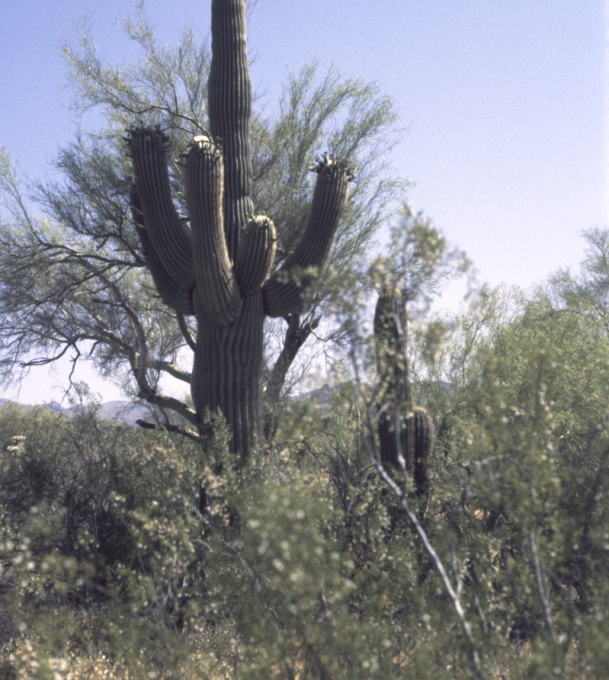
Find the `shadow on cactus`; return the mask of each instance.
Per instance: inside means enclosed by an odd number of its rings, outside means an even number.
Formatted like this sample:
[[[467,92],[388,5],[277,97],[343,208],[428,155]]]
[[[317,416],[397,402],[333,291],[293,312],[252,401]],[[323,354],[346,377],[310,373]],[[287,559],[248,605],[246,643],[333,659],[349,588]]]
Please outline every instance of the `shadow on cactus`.
[[[197,135],[183,158],[183,185],[189,216],[189,230],[178,214],[172,200],[167,155],[167,140],[160,128],[132,127],[126,139],[133,166],[132,211],[149,269],[163,301],[180,316],[195,315],[198,335],[190,341],[195,353],[191,385],[194,410],[182,414],[205,436],[204,413],[220,410],[229,425],[232,450],[245,462],[260,431],[260,389],[263,365],[263,324],[265,316],[284,317],[301,311],[304,294],[327,259],[347,197],[347,184],[353,177],[347,162],[324,155],[313,167],[317,177],[308,223],[300,244],[280,268],[267,280],[275,256],[275,227],[268,217],[256,216],[252,198],[252,169],[249,133],[252,95],[247,56],[243,0],[212,1],[212,59],[208,85],[209,135]]]

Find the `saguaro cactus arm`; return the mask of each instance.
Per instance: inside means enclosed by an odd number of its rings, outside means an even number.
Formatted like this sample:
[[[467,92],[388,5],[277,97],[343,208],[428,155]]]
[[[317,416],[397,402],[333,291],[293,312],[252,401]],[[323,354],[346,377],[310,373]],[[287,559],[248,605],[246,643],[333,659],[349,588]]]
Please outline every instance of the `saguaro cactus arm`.
[[[351,170],[345,161],[335,161],[324,155],[312,169],[318,174],[307,227],[302,239],[294,252],[263,287],[265,306],[265,311],[269,316],[277,317],[300,312],[303,291],[311,283],[313,276],[311,270],[322,266],[327,259],[339,222],[341,212],[347,200],[348,184],[352,177]]]
[[[413,440],[411,446],[413,454],[413,473],[414,487],[416,495],[420,497],[426,497],[429,493],[429,479],[428,475],[429,459],[432,453],[435,435],[433,423],[429,414],[426,410],[420,407],[415,407],[412,412],[408,425],[409,436]]]
[[[276,249],[276,232],[273,222],[265,216],[258,216],[250,220],[241,237],[235,265],[235,274],[238,281],[241,294],[245,296],[259,289],[267,277],[272,266]]]
[[[203,141],[194,141],[186,157],[185,170],[185,194],[190,216],[196,293],[194,297],[195,311],[199,319],[200,312],[216,325],[226,325],[237,317],[241,308],[242,300],[228,255],[224,231],[223,204],[224,176],[221,150],[209,140]]]
[[[192,299],[192,291],[178,285],[168,273],[151,243],[144,220],[139,197],[133,185],[131,193],[131,208],[132,216],[142,247],[143,254],[156,286],[163,301],[180,315],[194,315],[194,310]]]
[[[151,243],[164,268],[174,282],[182,288],[188,290],[194,288],[195,282],[190,238],[180,220],[172,200],[165,151],[167,141],[165,136],[158,127],[154,129],[134,127],[129,132],[127,143],[131,153],[135,179],[135,188],[140,200],[143,219]]]

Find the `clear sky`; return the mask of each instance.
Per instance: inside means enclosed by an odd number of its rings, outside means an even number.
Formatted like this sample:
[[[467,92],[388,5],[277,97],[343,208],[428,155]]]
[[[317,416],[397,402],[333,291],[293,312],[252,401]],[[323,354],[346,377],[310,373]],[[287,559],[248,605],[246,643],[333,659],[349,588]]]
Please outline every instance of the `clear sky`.
[[[257,0],[249,22],[249,46],[255,61],[251,72],[256,90],[265,93],[259,103],[271,113],[287,71],[296,71],[306,61],[316,60],[323,69],[335,64],[343,75],[374,81],[394,100],[404,134],[391,159],[395,173],[415,182],[407,197],[415,209],[424,211],[450,240],[468,253],[485,281],[530,286],[561,266],[576,267],[583,254],[582,230],[609,226],[607,186],[607,13],[603,0]],[[86,16],[94,39],[109,61],[122,62],[137,58],[120,27],[120,18],[133,13],[132,4],[117,0],[22,0],[4,3],[0,31],[0,141],[30,178],[43,177],[58,149],[73,135],[78,123],[66,107],[71,99],[61,52],[61,44],[73,42],[78,23]],[[163,43],[176,41],[186,20],[203,36],[209,31],[209,9],[207,0],[148,0],[144,6]],[[54,398],[49,387],[62,382],[62,372],[48,378],[41,368],[18,397],[24,404]],[[106,398],[118,398],[120,394],[96,382],[93,386]]]

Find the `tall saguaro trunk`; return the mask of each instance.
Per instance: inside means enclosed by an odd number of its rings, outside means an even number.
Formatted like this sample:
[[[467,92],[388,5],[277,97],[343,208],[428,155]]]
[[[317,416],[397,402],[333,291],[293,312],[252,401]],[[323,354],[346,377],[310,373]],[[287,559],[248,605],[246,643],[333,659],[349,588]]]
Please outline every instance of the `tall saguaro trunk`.
[[[348,163],[325,156],[316,163],[317,179],[307,228],[300,244],[279,270],[268,280],[275,254],[275,228],[270,218],[254,215],[249,129],[252,97],[247,57],[244,0],[212,0],[212,60],[208,86],[210,136],[195,136],[184,160],[184,191],[189,214],[190,230],[184,228],[173,204],[166,157],[167,139],[159,128],[132,127],[127,140],[133,164],[132,211],[146,260],[163,301],[180,314],[196,315],[197,333],[191,388],[200,428],[206,411],[221,410],[231,431],[231,448],[245,460],[260,429],[260,395],[263,360],[263,325],[265,316],[285,316],[301,311],[302,295],[328,257],[346,198],[350,173]]]

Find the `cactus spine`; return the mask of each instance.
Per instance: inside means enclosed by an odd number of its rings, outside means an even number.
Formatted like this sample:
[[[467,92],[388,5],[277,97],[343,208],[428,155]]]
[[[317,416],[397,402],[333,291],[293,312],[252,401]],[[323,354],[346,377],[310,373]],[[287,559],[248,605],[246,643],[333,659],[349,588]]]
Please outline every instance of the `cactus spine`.
[[[314,168],[318,175],[307,229],[295,252],[268,281],[275,254],[275,229],[270,218],[255,215],[252,199],[252,174],[249,135],[252,96],[246,45],[244,0],[212,0],[212,59],[208,87],[209,136],[196,136],[184,158],[184,187],[191,230],[184,228],[172,201],[167,163],[167,139],[159,128],[133,127],[126,138],[135,176],[131,199],[132,213],[146,260],[162,300],[178,313],[197,317],[197,334],[191,389],[200,428],[205,410],[221,410],[232,434],[231,447],[245,461],[260,428],[260,392],[263,363],[263,324],[265,316],[285,316],[300,310],[303,292],[327,258],[347,196],[347,185],[351,177],[347,165],[324,156]]]
[[[415,495],[426,498],[429,492],[428,463],[433,447],[434,431],[432,419],[424,408],[413,406],[408,353],[408,321],[405,301],[397,288],[386,286],[379,297],[375,310],[374,325],[378,368],[381,379],[381,390],[379,398],[379,419],[378,428],[381,464],[398,469],[402,469],[412,476]]]

